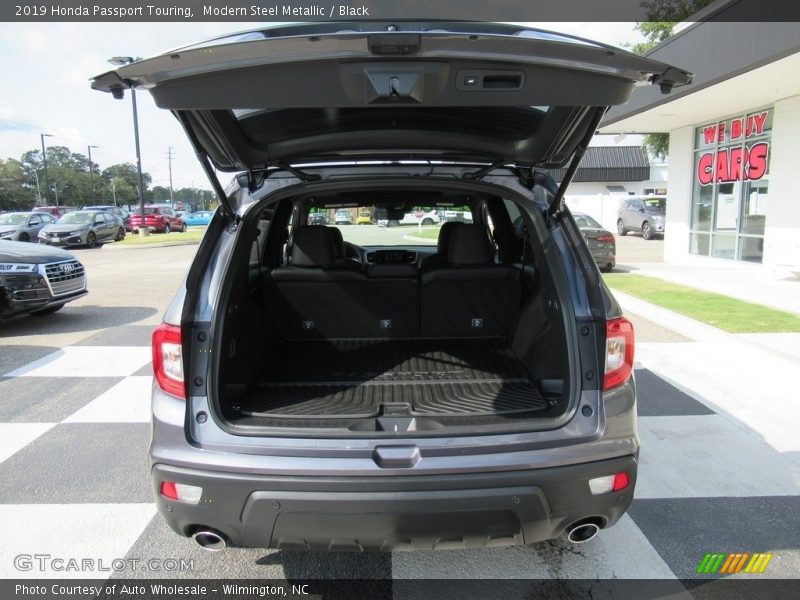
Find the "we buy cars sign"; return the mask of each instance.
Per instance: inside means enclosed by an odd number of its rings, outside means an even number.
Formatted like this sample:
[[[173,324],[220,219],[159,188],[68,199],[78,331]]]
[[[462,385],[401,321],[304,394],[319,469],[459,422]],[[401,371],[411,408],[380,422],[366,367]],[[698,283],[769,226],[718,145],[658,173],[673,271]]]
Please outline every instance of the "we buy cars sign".
[[[727,146],[709,150],[698,155],[696,167],[696,178],[701,185],[730,182],[759,180],[767,173],[768,164],[769,142],[761,139],[748,144],[747,139],[763,136],[770,111],[758,113],[719,122],[702,128],[702,145]]]

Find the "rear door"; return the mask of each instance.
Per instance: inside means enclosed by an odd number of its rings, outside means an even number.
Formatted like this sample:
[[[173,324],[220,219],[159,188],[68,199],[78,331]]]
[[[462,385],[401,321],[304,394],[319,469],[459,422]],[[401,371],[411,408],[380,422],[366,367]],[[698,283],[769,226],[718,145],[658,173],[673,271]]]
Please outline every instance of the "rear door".
[[[512,25],[477,23],[359,23],[296,25],[260,30],[221,38],[134,63],[96,77],[91,86],[120,98],[131,85],[149,90],[160,107],[171,110],[182,123],[197,150],[220,171],[252,171],[273,165],[360,158],[468,160],[546,168],[563,166],[596,126],[606,107],[626,102],[636,85],[655,82],[665,91],[692,80],[689,72],[606,45]]]

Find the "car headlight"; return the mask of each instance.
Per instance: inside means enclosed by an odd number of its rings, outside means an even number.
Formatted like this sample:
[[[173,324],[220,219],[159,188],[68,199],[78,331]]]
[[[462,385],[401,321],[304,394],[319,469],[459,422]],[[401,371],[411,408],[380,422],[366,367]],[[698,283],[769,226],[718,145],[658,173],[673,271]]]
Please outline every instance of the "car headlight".
[[[85,230],[75,230],[77,231],[73,231],[68,234],[70,236],[77,236],[83,234]]]
[[[0,272],[4,273],[15,272],[34,272],[38,269],[36,264],[22,263],[0,263]]]

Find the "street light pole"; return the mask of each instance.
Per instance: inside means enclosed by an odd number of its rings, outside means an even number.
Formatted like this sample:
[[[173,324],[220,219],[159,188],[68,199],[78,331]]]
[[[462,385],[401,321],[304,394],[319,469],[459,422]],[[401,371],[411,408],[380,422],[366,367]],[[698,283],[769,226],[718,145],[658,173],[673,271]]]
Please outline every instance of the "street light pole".
[[[46,152],[44,138],[47,137],[53,137],[53,134],[41,133],[40,135],[42,151],[42,156],[44,172],[45,180],[45,199],[49,202],[49,181],[47,167],[46,156]]]
[[[136,92],[133,83],[129,83],[132,99],[135,145],[137,161],[139,206],[140,214],[140,223],[139,234],[144,237],[148,235],[149,231],[145,226],[144,191],[143,177],[142,172],[138,125],[138,116],[136,98]],[[113,65],[121,66],[130,64],[138,60],[128,56],[116,56],[107,61]],[[116,91],[113,96],[122,98],[121,94],[117,96]]]
[[[144,193],[143,175],[142,174],[140,148],[138,125],[138,119],[135,87],[131,86],[133,113],[135,144],[137,162],[139,203],[141,223],[139,231],[141,236],[145,236],[149,234],[149,230],[146,229],[145,224]]]
[[[91,150],[93,148],[99,148],[98,146],[92,145],[87,145],[89,165],[90,189],[90,196],[91,204],[94,204],[95,194],[94,195],[93,176],[93,168]]]

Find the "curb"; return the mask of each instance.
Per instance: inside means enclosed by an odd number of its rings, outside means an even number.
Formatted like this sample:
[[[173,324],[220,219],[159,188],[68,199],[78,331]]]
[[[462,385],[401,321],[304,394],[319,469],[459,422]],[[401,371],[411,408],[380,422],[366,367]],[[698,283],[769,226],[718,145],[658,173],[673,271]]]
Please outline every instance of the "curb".
[[[155,248],[161,248],[174,246],[195,245],[199,245],[200,240],[193,241],[160,242],[144,244],[120,245],[110,245],[107,247],[116,250],[140,249]]]
[[[793,362],[798,360],[781,350],[767,347],[763,344],[747,338],[745,334],[731,333],[696,320],[610,288],[623,309],[683,336],[694,342],[711,342],[737,345],[744,350],[761,352]]]

